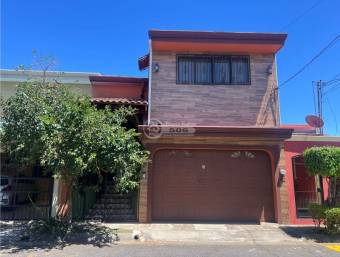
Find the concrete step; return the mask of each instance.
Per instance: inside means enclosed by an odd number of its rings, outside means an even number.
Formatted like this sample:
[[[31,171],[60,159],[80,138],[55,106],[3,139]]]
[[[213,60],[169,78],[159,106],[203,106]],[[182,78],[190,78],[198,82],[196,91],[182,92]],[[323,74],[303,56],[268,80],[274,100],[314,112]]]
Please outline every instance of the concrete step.
[[[121,194],[114,191],[114,185],[110,185],[105,188],[105,193],[100,196],[100,198],[88,212],[84,219],[89,220],[114,221],[136,221],[136,216],[135,211],[132,207],[132,203],[131,196],[126,194]]]
[[[128,195],[124,195],[116,193],[105,193],[101,195],[101,198],[110,199],[129,199],[129,196]]]
[[[85,218],[86,220],[91,221],[98,221],[117,222],[121,221],[119,222],[125,221],[123,222],[132,221],[136,221],[136,216],[134,215],[86,215]]]
[[[127,194],[117,193],[114,189],[106,188],[105,188],[103,192],[103,193],[110,194],[114,194],[120,196],[126,197],[130,197],[131,195],[132,194]]]
[[[94,204],[92,208],[95,209],[127,209],[131,208],[131,205],[128,203],[106,203],[108,204],[102,203],[97,203],[95,204]]]
[[[114,185],[105,185],[105,190],[116,191],[116,189]]]
[[[125,203],[130,204],[131,202],[131,200],[129,199],[115,199],[105,198],[101,198],[98,203],[107,204],[118,204]]]
[[[134,210],[132,209],[90,209],[88,212],[89,215],[130,215],[134,214]]]

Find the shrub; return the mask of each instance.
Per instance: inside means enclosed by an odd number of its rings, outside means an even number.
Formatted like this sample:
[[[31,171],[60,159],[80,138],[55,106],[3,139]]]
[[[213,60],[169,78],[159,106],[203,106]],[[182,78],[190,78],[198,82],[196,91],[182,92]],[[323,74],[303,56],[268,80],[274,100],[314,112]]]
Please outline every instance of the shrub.
[[[39,220],[34,220],[30,221],[27,225],[27,227],[23,234],[21,236],[21,240],[28,240],[33,238],[38,239],[36,238],[42,237],[40,238],[49,237],[50,239],[54,239],[63,240],[65,237],[69,232],[71,228],[71,224],[67,221],[61,219],[55,218],[51,218],[47,219]]]
[[[318,227],[320,227],[321,224],[325,224],[326,216],[326,212],[329,208],[328,206],[317,204],[314,203],[309,205],[309,210],[313,220],[314,224]]]
[[[332,234],[336,233],[340,231],[340,208],[332,208],[325,211],[326,220],[326,224],[327,232],[331,234]]]

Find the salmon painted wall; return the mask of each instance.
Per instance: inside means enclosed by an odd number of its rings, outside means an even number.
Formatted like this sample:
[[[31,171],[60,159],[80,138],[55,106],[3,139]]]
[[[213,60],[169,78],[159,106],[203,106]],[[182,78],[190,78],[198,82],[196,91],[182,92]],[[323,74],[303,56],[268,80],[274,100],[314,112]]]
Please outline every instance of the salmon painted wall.
[[[91,87],[92,93],[92,97],[97,98],[122,98],[141,99],[145,98],[144,94],[144,85],[142,84],[132,84],[112,82],[94,82]]]
[[[305,149],[315,146],[340,146],[340,142],[314,141],[294,141],[293,142],[294,138],[284,143],[285,152],[286,168],[286,178],[288,186],[289,208],[289,223],[292,224],[310,225],[314,223],[311,218],[298,218],[296,214],[296,208],[294,186],[294,179],[292,162],[292,158],[298,155],[301,155]],[[327,197],[328,186],[324,178],[323,184],[324,192],[324,199],[328,198]]]

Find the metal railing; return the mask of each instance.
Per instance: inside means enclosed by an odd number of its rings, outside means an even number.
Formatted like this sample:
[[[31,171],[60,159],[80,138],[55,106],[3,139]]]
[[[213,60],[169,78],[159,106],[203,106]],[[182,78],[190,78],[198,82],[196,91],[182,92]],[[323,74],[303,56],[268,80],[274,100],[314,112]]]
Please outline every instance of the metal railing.
[[[300,217],[311,217],[311,216],[308,209],[309,204],[314,203],[320,203],[320,198],[319,200],[318,192],[314,191],[295,191],[295,197],[297,216]]]
[[[296,208],[308,208],[308,205],[312,203],[318,203],[319,201],[318,193],[315,191],[295,191],[295,194]]]

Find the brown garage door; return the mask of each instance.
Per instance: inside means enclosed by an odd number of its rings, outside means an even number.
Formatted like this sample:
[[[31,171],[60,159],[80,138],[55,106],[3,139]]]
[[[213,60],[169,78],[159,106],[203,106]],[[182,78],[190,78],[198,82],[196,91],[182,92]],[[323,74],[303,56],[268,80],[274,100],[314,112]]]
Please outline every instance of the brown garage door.
[[[162,150],[157,152],[153,162],[152,185],[152,221],[256,221],[274,221],[272,178],[270,161],[268,155],[262,151],[231,151],[209,150]]]

